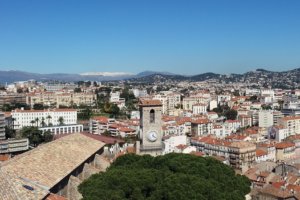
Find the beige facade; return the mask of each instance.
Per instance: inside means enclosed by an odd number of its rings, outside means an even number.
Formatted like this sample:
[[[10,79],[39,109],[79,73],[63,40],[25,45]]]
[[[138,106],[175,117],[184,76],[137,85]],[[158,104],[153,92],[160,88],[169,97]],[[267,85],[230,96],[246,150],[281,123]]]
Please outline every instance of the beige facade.
[[[256,145],[252,143],[248,142],[241,141],[237,142],[232,142],[229,147],[229,161],[230,165],[236,169],[240,170],[243,172],[249,169],[255,161],[256,155]]]
[[[26,99],[25,95],[21,94],[1,94],[0,97],[0,107],[1,107],[5,104],[14,104],[18,103],[20,104],[24,104],[26,103]]]
[[[200,96],[195,96],[191,97],[187,97],[183,98],[183,109],[186,110],[192,110],[193,106],[194,105],[199,103],[203,103],[208,104],[209,100],[209,98]]]
[[[162,105],[160,101],[158,100],[141,100],[140,103],[140,133],[139,138],[140,136],[140,143],[137,144],[139,154],[147,154],[154,155],[154,156],[162,154],[162,134],[163,136],[162,129]]]
[[[96,100],[96,95],[93,93],[61,93],[47,92],[43,92],[45,93],[40,93],[28,94],[26,97],[26,103],[32,107],[33,107],[34,104],[42,104],[46,106],[56,106],[57,108],[60,106],[64,106],[69,107],[73,105],[78,105],[76,106],[82,105],[86,105],[90,106],[94,104]]]
[[[283,127],[288,129],[288,135],[293,135],[300,134],[300,116],[287,116],[289,117],[284,117],[279,120],[279,125],[282,125]]]

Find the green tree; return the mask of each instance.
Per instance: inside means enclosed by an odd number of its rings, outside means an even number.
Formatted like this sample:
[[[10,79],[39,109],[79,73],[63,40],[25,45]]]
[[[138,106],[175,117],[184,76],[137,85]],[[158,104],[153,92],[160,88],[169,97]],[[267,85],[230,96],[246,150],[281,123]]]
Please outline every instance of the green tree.
[[[76,93],[81,93],[81,88],[79,87],[80,88],[75,88],[74,91]]]
[[[43,116],[41,120],[41,125],[42,127],[46,126],[45,119]]]
[[[51,115],[49,115],[46,117],[48,122],[48,126],[50,126],[51,120],[52,119]]]
[[[39,121],[40,121],[38,117],[36,118],[34,119],[36,120],[34,120],[36,124],[37,128],[39,125]]]
[[[205,158],[187,154],[175,154],[173,153],[162,156],[152,157],[148,155],[140,156],[133,154],[127,154],[118,158],[105,173],[101,173],[93,175],[79,186],[79,191],[83,196],[83,200],[99,200],[104,199],[108,200],[117,199],[133,199],[144,200],[142,199],[157,200],[161,199],[168,200],[202,199],[243,200],[250,191],[250,181],[244,176],[236,175],[232,168],[212,158]]]
[[[42,104],[34,104],[33,107],[34,110],[43,110],[44,109],[44,105]]]
[[[64,125],[64,119],[61,115],[58,119],[59,125]]]
[[[237,116],[237,111],[232,109],[231,109],[227,111],[226,110],[225,115],[226,119],[233,120],[235,120]]]
[[[13,128],[9,126],[5,126],[5,137],[8,138],[15,138],[16,134],[16,132]]]
[[[47,142],[52,141],[53,137],[53,136],[50,131],[45,131],[43,134],[43,131],[39,130],[38,131],[38,127],[34,127],[32,126],[30,127],[23,127],[20,131],[22,137],[24,138],[28,138],[29,140],[30,145],[34,147],[38,146],[39,144]]]

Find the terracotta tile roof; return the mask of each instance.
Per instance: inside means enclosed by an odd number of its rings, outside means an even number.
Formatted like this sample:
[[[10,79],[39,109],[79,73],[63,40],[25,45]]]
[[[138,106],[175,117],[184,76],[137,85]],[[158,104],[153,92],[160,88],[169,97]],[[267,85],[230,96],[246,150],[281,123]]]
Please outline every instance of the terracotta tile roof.
[[[177,145],[176,148],[182,150],[183,150],[189,146],[181,144],[179,145]]]
[[[108,123],[108,119],[110,118],[103,116],[96,116],[92,118],[92,119],[104,124],[107,124]]]
[[[162,104],[160,100],[148,99],[141,99],[140,98],[139,105],[144,106],[161,106]]]
[[[282,120],[286,121],[293,120],[299,120],[300,118],[300,116],[285,116],[287,117],[283,117]]]
[[[119,131],[124,132],[135,132],[135,130],[127,127],[119,127]]]
[[[256,149],[256,157],[259,157],[267,155],[267,152],[261,149]]]
[[[260,190],[260,193],[271,195],[277,198],[279,198],[286,199],[291,198],[295,196],[290,190],[284,189],[286,190],[280,189],[276,187],[277,185],[274,186],[269,184],[270,185],[268,185]]]
[[[0,154],[0,161],[3,161],[1,162],[6,161],[10,159],[10,155],[6,154]]]
[[[81,164],[87,160],[92,155],[104,147],[104,143],[97,141],[78,133],[74,133],[60,139],[41,145],[34,149],[25,153],[19,155],[3,163],[1,167],[0,177],[7,177],[4,182],[0,180],[0,196],[4,190],[11,194],[17,195],[23,199],[35,199],[35,192],[39,200],[42,199],[48,194],[48,191],[44,189],[40,189],[34,185],[28,185],[31,187],[35,188],[35,191],[29,190],[22,186],[25,184],[30,184],[22,180],[28,179],[37,182],[45,187],[49,189],[53,187],[62,180]],[[18,199],[16,198],[8,197],[3,199]]]
[[[291,147],[294,147],[296,145],[294,143],[290,142],[282,142],[275,144],[275,148],[278,149],[283,149]]]
[[[243,141],[240,141],[236,142],[232,142],[230,146],[230,147],[239,148],[252,147],[256,147],[256,145],[250,142]]]
[[[200,119],[196,119],[192,120],[192,123],[197,124],[207,124],[211,122],[207,119],[203,119],[199,118]]]

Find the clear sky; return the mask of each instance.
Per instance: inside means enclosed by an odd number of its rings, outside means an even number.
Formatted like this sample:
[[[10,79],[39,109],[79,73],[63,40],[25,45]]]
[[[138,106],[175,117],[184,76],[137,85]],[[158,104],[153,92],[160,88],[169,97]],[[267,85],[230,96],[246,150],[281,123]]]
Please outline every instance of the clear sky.
[[[240,73],[259,68],[263,68],[276,71],[281,71],[300,67],[300,0],[294,0],[94,0],[0,0],[0,70],[21,70],[30,72],[47,73],[59,72],[76,73],[95,71],[101,72],[106,71],[116,72],[120,71],[136,73],[146,70],[167,71],[182,74],[194,74],[206,72],[231,73]]]

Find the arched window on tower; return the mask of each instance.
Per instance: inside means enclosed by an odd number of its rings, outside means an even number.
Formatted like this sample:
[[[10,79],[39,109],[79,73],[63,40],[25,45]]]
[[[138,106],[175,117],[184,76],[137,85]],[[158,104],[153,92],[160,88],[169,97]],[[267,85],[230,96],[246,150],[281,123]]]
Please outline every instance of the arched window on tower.
[[[150,123],[155,123],[155,112],[152,108],[150,111]]]

